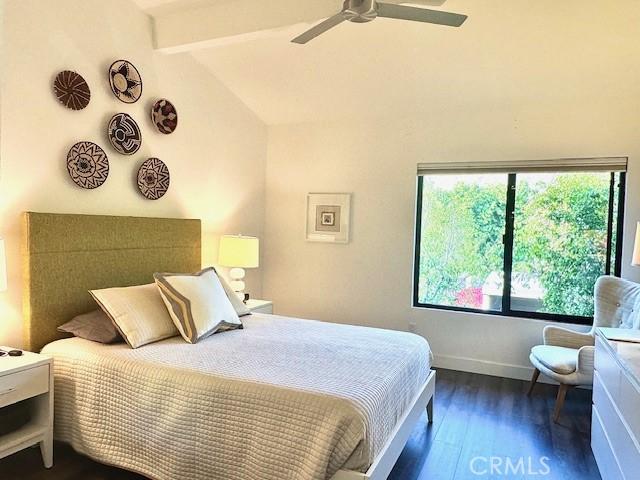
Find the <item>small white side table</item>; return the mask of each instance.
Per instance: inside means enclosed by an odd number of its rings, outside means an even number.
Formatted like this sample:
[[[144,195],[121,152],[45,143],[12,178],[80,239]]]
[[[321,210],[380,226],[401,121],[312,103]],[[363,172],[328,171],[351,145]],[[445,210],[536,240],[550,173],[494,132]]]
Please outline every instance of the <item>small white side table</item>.
[[[249,299],[245,304],[252,313],[260,313],[273,314],[273,303],[272,301],[256,299]]]
[[[0,408],[25,400],[30,401],[31,415],[30,421],[22,428],[4,435],[0,435],[0,459],[39,443],[45,468],[51,468],[53,464],[53,382],[52,359],[47,356],[24,351],[23,356],[15,357],[7,355],[0,357]],[[4,351],[12,350],[7,347],[0,347]]]

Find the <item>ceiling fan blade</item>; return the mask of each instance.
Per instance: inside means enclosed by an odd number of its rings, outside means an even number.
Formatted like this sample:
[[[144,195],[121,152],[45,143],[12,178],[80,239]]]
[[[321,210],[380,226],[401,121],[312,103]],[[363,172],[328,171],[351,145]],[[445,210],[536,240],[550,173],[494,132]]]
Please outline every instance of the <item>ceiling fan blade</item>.
[[[332,17],[331,17],[315,26],[301,35],[297,37],[292,40],[293,43],[301,44],[305,44],[310,41],[346,20],[346,19],[342,11],[340,13]]]
[[[378,16],[382,17],[406,20],[437,24],[449,26],[458,27],[467,19],[466,15],[457,14],[434,10],[382,3],[378,3]]]

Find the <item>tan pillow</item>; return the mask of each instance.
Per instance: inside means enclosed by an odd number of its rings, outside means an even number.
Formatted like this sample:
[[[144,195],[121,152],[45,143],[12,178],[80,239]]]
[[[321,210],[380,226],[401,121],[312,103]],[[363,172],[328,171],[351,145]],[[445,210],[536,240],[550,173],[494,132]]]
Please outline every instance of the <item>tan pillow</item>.
[[[108,315],[103,310],[96,310],[91,312],[79,315],[63,325],[58,327],[58,331],[71,334],[77,337],[105,344],[111,344],[125,341]]]
[[[113,288],[89,291],[93,297],[102,309],[112,320],[130,347],[135,348],[177,335],[178,333],[166,308],[155,284],[137,286]]]
[[[153,274],[160,293],[175,325],[182,336],[186,341],[193,344],[219,331],[238,328],[242,328],[242,324],[221,283],[214,268],[208,268],[194,274],[182,274],[160,273]]]

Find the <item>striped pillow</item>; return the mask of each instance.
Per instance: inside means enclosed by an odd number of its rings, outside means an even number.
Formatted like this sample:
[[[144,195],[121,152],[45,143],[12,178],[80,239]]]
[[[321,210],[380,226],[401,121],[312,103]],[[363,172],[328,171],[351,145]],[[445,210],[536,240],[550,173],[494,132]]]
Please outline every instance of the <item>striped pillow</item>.
[[[137,286],[113,288],[89,291],[101,308],[109,317],[129,345],[135,348],[167,338],[176,336],[177,332],[171,318],[167,312],[157,288],[154,284]]]
[[[163,300],[175,325],[182,336],[186,341],[193,344],[219,331],[242,328],[242,324],[221,283],[216,272],[212,267],[193,274],[156,273],[154,276]]]

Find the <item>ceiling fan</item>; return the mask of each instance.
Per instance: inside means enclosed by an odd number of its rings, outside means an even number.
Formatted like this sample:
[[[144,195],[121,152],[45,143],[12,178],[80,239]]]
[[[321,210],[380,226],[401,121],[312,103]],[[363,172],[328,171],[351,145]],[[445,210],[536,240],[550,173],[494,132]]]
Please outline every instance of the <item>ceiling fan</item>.
[[[375,0],[345,0],[342,11],[315,26],[306,32],[292,40],[292,43],[305,44],[339,24],[345,21],[357,23],[367,23],[381,17],[415,21],[449,26],[458,27],[467,19],[466,15],[452,13],[435,10],[379,2]],[[418,3],[418,0],[407,0],[407,3]],[[437,0],[436,4],[444,3]]]

